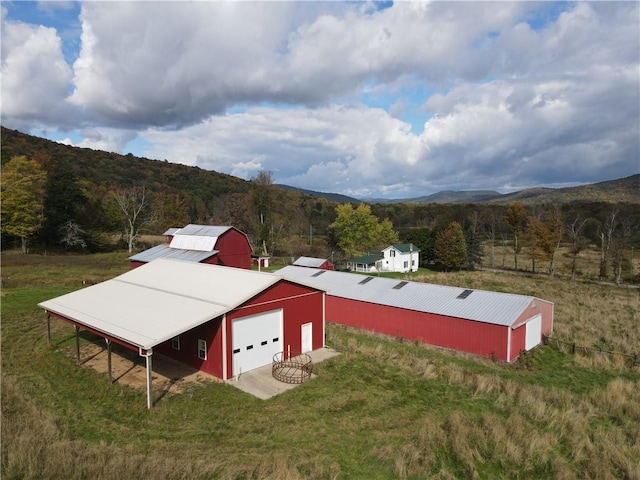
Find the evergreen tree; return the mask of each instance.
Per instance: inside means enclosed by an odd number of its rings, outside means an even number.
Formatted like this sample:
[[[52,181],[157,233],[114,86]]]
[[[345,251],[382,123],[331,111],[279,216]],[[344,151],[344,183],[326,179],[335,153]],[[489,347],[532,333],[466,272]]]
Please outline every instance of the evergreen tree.
[[[43,204],[44,212],[44,221],[39,234],[40,240],[45,247],[54,248],[65,243],[65,239],[69,238],[69,226],[74,225],[72,230],[78,234],[84,234],[82,214],[88,201],[78,183],[77,178],[66,160],[58,160],[51,165],[45,189]]]
[[[436,237],[434,247],[435,259],[436,263],[440,264],[447,270],[455,268],[459,268],[463,265],[467,258],[467,246],[465,236],[461,226],[456,222],[452,222],[449,227],[439,232]]]

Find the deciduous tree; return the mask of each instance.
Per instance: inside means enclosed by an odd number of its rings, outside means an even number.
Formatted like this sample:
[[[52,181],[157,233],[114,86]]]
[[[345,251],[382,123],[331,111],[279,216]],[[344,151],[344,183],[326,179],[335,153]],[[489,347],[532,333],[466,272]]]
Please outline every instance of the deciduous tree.
[[[571,223],[567,224],[567,232],[570,242],[571,264],[571,271],[570,273],[572,281],[575,278],[578,254],[586,247],[587,243],[582,235],[582,233],[588,221],[586,218],[582,219],[578,213]]]
[[[23,156],[13,158],[2,167],[1,195],[1,219],[3,232],[20,238],[22,253],[27,254],[27,239],[39,230],[42,224],[43,216],[43,196],[46,179],[46,172],[38,163]]]
[[[338,247],[349,256],[362,255],[372,248],[377,248],[398,242],[398,235],[389,219],[384,219],[381,223],[376,216],[371,213],[371,206],[362,203],[354,209],[352,204],[339,204],[336,208],[336,218],[330,227],[337,242]]]
[[[526,216],[526,211],[524,206],[520,203],[516,202],[509,205],[505,215],[505,221],[511,232],[512,232],[514,245],[514,257],[515,269],[518,270],[518,254],[520,253],[521,247],[518,242],[524,227],[524,223]]]
[[[127,242],[129,254],[133,251],[133,245],[143,229],[153,222],[149,210],[150,199],[149,193],[144,186],[139,187],[123,188],[118,188],[112,192],[113,198],[118,206],[122,216],[125,240]]]

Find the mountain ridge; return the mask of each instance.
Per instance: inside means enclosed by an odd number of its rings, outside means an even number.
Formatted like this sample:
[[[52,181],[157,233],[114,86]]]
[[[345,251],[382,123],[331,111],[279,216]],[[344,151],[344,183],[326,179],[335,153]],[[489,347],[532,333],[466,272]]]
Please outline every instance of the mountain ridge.
[[[249,191],[249,181],[212,170],[203,170],[198,167],[145,158],[65,145],[57,142],[1,127],[1,149],[3,161],[19,155],[32,156],[43,153],[72,160],[73,166],[82,169],[81,177],[90,179],[97,184],[120,184],[149,181],[157,188],[168,188],[172,190],[187,188],[201,192],[201,198],[210,202],[213,196],[227,193]],[[585,202],[624,202],[640,204],[640,173],[626,177],[578,186],[554,189],[545,187],[538,187],[505,194],[490,190],[470,190],[456,191],[446,190],[429,195],[405,199],[354,198],[340,193],[321,192],[280,184],[274,185],[281,189],[291,190],[339,203],[422,204],[434,203],[447,204],[491,203],[502,204],[517,202],[528,204]]]

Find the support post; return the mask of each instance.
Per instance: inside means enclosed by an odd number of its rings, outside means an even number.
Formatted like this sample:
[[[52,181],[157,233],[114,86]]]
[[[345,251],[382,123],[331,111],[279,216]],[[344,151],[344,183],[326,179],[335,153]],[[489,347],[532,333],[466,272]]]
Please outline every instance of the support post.
[[[51,315],[47,314],[47,344],[50,345],[51,345],[51,337],[50,320],[50,316]]]
[[[142,353],[142,349],[139,350],[140,355],[145,357],[146,361],[147,379],[147,408],[150,409],[153,407],[152,382],[152,358],[153,350],[146,350],[144,354]]]
[[[112,368],[111,347],[111,342],[109,339],[105,338],[106,343],[107,347],[107,358],[108,376],[108,380],[110,384],[113,383],[112,378]]]
[[[74,325],[75,331],[75,338],[76,354],[77,362],[79,365],[80,361],[80,346],[79,331],[79,327],[76,325]]]

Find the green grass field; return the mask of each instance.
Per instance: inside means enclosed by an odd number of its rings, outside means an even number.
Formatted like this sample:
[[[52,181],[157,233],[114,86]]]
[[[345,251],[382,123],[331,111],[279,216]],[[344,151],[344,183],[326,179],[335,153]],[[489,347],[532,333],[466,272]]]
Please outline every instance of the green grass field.
[[[640,367],[632,367],[619,357],[591,352],[572,354],[551,346],[541,346],[513,366],[328,325],[326,340],[343,354],[316,366],[317,378],[270,400],[262,401],[221,382],[192,387],[182,394],[163,396],[152,410],[147,410],[143,392],[115,383],[110,385],[103,374],[75,364],[72,326],[53,321],[53,345],[46,345],[46,317],[36,303],[127,271],[127,253],[73,256],[23,256],[10,252],[2,254],[2,479],[150,478],[219,479],[269,478],[273,479],[572,478],[640,478]],[[545,278],[482,272],[426,274],[425,281],[540,296],[555,303],[555,337],[581,344],[602,346],[625,353],[640,352],[639,290]]]

